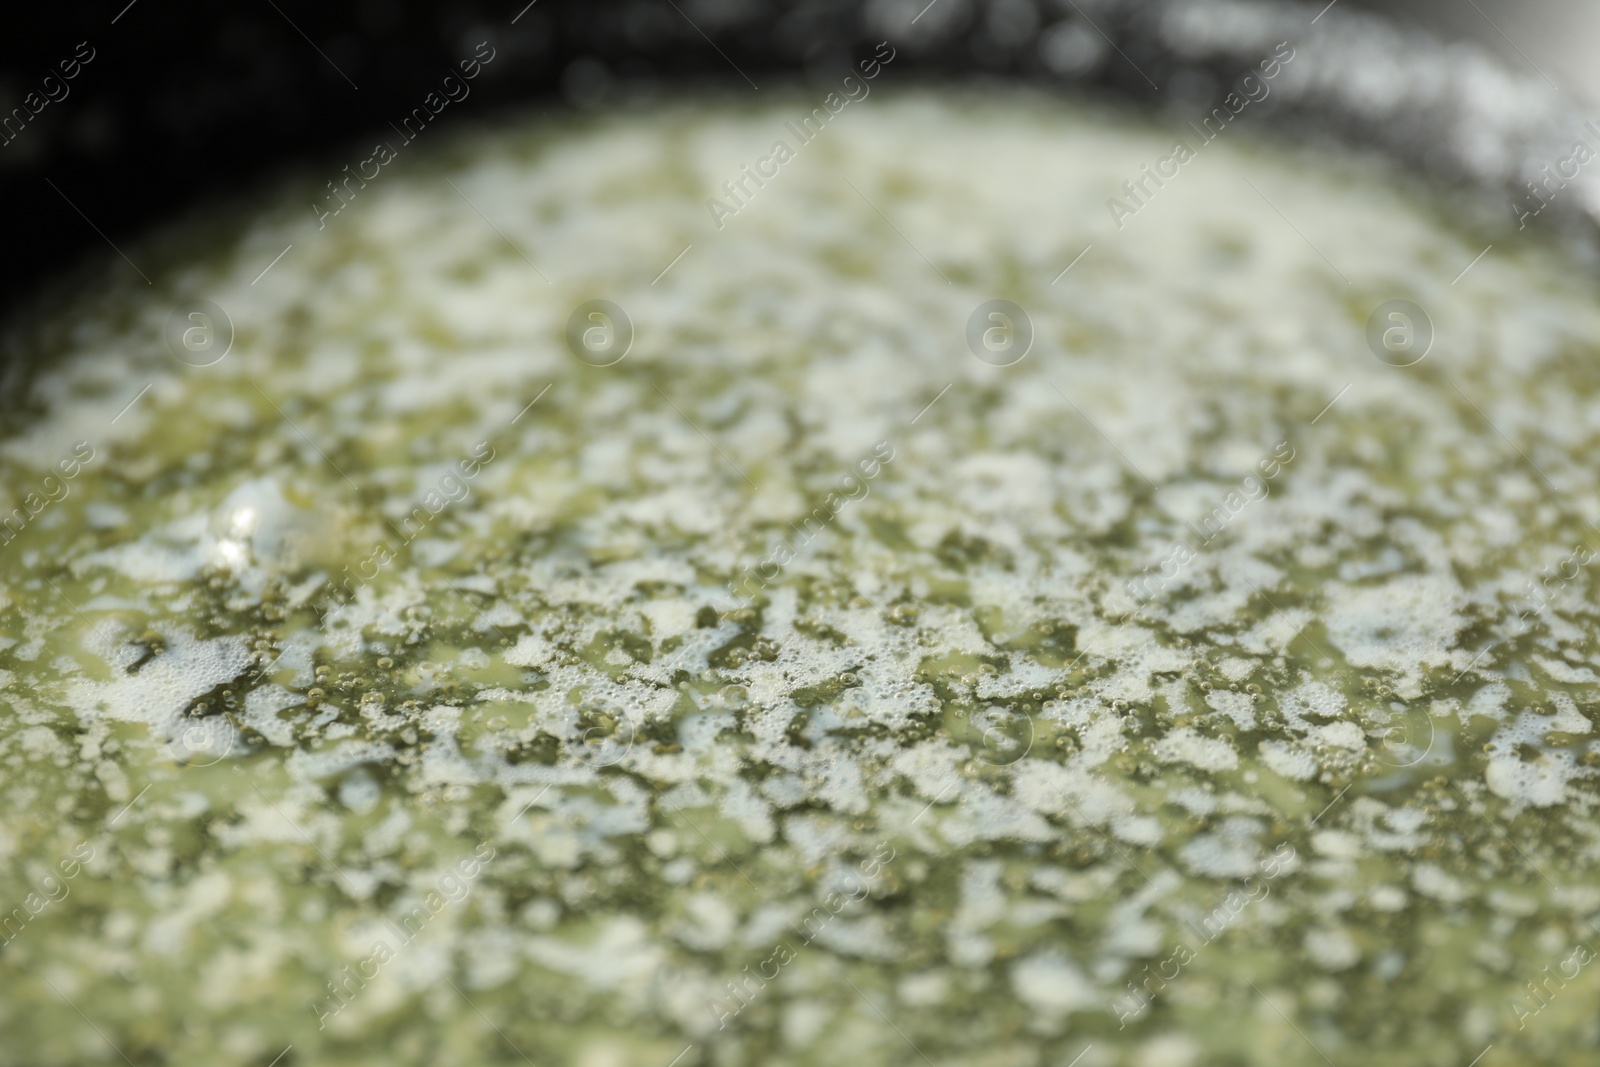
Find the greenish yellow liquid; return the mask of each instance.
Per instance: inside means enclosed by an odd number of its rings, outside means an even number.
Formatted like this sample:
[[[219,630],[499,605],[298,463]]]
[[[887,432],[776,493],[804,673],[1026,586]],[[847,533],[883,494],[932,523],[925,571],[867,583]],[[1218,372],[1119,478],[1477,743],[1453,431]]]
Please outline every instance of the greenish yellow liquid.
[[[1549,248],[1504,242],[1452,285],[1482,246],[1376,168],[1263,144],[1230,129],[1129,219],[1105,203],[1184,134],[1026,96],[893,95],[884,90],[841,113],[729,218],[706,203],[809,107],[798,97],[761,110],[686,105],[564,128],[514,126],[464,139],[389,173],[319,229],[296,190],[141,293],[85,298],[66,348],[47,352],[0,456],[11,495],[42,494],[1,548],[0,899],[0,1063],[548,1063],[595,1065],[896,1063],[1141,1065],[1460,1064],[1592,1062],[1594,1050],[1594,648],[1589,569],[1597,316],[1591,278]],[[1396,297],[1421,305],[1437,333],[1427,359],[1402,369],[1376,359],[1364,340],[1372,310]],[[1027,357],[1003,367],[967,348],[968,316],[993,298],[1021,306],[1034,334]],[[227,317],[225,359],[173,359],[168,318],[202,299]],[[573,309],[600,298],[623,310],[634,334],[623,358],[567,346]]]

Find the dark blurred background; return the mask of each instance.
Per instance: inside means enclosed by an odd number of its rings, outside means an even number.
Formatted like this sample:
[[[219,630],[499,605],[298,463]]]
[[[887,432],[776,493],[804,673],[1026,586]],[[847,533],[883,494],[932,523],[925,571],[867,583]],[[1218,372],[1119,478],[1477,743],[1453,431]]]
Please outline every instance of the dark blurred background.
[[[792,73],[844,63],[860,46],[864,6],[854,0],[459,0],[447,3],[418,0],[231,0],[227,4],[175,0],[93,0],[13,8],[0,16],[0,192],[5,224],[0,270],[0,318],[28,303],[53,276],[132,241],[156,224],[208,200],[264,187],[294,162],[345,147],[410,110],[483,40],[497,53],[460,107],[477,119],[530,103],[577,108],[603,102],[621,85],[702,80],[738,85],[781,68]],[[1486,45],[1512,66],[1581,92],[1595,75],[1587,56],[1600,12],[1563,0],[1337,0],[1348,12],[1363,6]],[[969,0],[935,0],[973,12],[971,22],[942,51],[912,56],[911,67],[928,76],[972,67],[1030,73],[1028,62],[1002,58],[994,40],[1006,23],[980,17]],[[1091,0],[1010,0],[1017,19],[1041,21],[1100,8]],[[1128,92],[1144,92],[1123,67]]]

